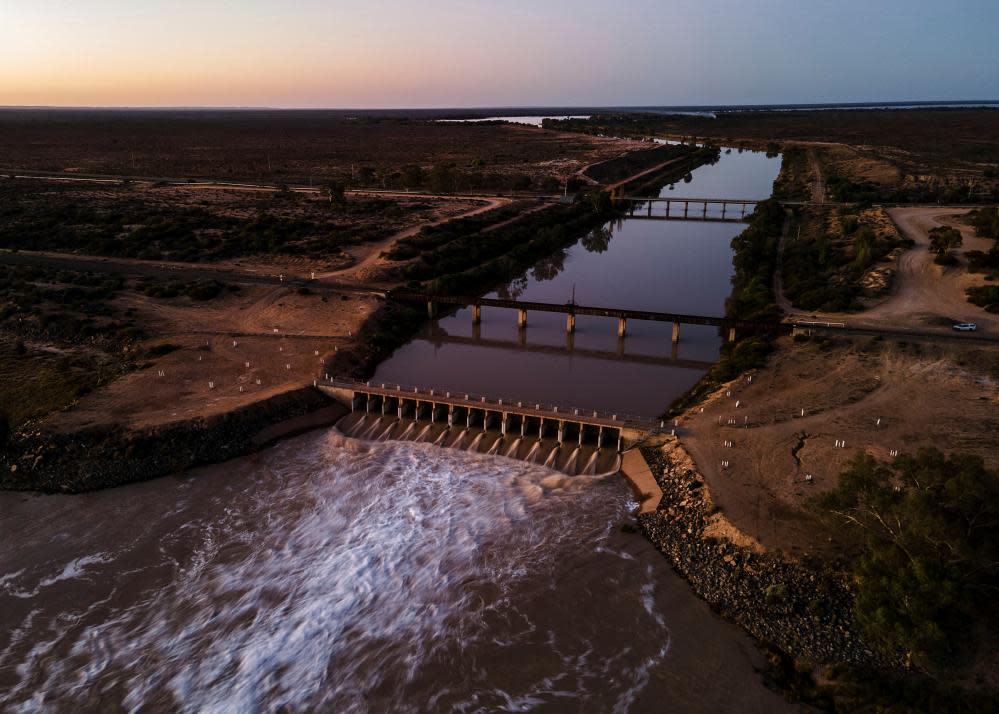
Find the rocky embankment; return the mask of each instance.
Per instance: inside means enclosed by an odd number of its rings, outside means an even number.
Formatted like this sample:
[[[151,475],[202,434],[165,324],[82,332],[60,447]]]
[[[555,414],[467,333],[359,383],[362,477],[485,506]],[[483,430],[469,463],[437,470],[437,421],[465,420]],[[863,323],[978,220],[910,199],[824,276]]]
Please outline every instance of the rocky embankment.
[[[90,491],[146,480],[182,471],[196,466],[219,462],[252,452],[270,439],[257,438],[279,423],[295,419],[329,406],[330,400],[319,391],[309,387],[286,392],[236,410],[210,418],[200,418],[148,429],[134,430],[119,426],[101,427],[70,433],[55,433],[38,430],[15,435],[0,456],[0,489],[71,493]]]
[[[890,660],[860,638],[852,614],[853,595],[848,580],[818,563],[797,563],[749,544],[735,544],[736,538],[720,537],[713,526],[718,517],[709,493],[692,467],[676,465],[683,461],[679,447],[669,443],[660,448],[646,447],[641,450],[664,494],[656,511],[638,516],[643,532],[701,598],[722,616],[739,624],[755,638],[780,649],[801,662],[812,665],[846,663],[869,666],[890,666]]]

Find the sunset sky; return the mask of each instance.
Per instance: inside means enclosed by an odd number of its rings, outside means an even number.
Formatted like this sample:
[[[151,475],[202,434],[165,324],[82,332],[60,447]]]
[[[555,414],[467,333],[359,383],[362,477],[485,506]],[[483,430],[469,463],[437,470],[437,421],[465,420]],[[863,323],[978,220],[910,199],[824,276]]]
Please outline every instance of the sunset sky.
[[[999,99],[999,3],[994,0],[764,0],[626,0],[622,1],[452,0],[293,0],[0,0],[0,105],[358,107],[626,105],[978,99]]]

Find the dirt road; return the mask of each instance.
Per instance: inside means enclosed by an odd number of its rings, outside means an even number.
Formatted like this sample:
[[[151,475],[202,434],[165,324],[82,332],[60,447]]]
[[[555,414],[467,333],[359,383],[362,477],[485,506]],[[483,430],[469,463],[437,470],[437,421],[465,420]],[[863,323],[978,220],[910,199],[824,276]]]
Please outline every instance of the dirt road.
[[[810,146],[807,150],[808,162],[812,173],[811,194],[811,199],[813,203],[821,204],[826,202],[826,188],[822,169],[814,148]]]
[[[963,208],[916,207],[888,209],[889,215],[904,235],[913,240],[914,246],[900,255],[893,293],[861,313],[807,312],[807,319],[836,321],[863,328],[905,328],[923,331],[950,333],[952,323],[958,321],[974,321],[978,326],[978,335],[992,337],[999,336],[999,316],[967,302],[965,291],[968,287],[985,284],[982,276],[967,273],[965,253],[969,250],[988,250],[993,242],[975,236],[972,228],[957,221],[969,210]],[[934,256],[929,250],[929,229],[940,225],[953,225],[962,231],[963,247],[955,252],[961,264],[957,267],[945,268],[934,263]],[[787,315],[805,317],[779,292],[778,304]]]

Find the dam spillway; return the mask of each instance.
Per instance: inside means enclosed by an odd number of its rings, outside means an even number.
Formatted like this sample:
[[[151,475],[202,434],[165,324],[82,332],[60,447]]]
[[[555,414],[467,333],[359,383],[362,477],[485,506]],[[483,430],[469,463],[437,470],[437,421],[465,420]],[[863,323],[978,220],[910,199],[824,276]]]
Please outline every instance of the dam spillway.
[[[464,393],[455,393],[395,385],[329,380],[316,385],[320,389],[352,410],[337,426],[341,431],[356,438],[368,440],[405,440],[431,443],[444,447],[513,458],[539,464],[571,475],[607,473],[619,469],[621,453],[655,428],[656,421],[639,417],[492,398]]]

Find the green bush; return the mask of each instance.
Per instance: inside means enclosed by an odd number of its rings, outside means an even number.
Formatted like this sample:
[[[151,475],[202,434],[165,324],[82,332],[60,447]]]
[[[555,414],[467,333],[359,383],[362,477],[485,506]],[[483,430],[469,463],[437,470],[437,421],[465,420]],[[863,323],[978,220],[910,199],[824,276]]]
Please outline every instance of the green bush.
[[[217,281],[211,280],[209,281],[200,281],[187,287],[185,294],[193,300],[202,301],[207,301],[218,297],[222,292],[225,286]]]
[[[980,286],[976,287],[968,288],[966,292],[969,302],[982,307],[990,312],[999,313],[999,286]]]
[[[959,265],[959,261],[955,255],[951,252],[943,252],[936,255],[934,259],[935,264],[946,267],[954,267]]]
[[[838,524],[854,533],[865,544],[862,552],[852,565],[858,582],[855,610],[857,620],[869,637],[906,656],[922,667],[932,668],[954,660],[969,641],[972,623],[980,607],[992,607],[991,594],[999,584],[999,473],[986,469],[982,458],[969,455],[946,456],[934,448],[920,449],[915,456],[902,455],[891,464],[880,463],[868,454],[858,454],[843,473],[836,488],[814,500],[817,507]]]

